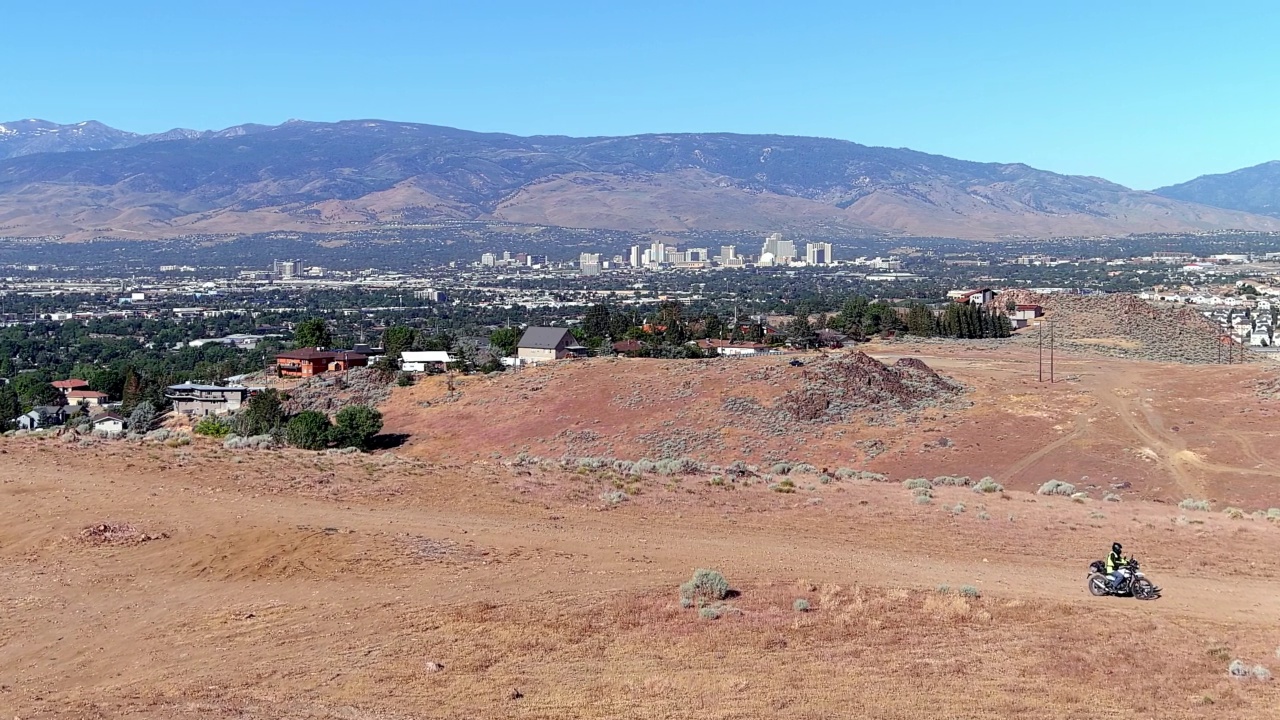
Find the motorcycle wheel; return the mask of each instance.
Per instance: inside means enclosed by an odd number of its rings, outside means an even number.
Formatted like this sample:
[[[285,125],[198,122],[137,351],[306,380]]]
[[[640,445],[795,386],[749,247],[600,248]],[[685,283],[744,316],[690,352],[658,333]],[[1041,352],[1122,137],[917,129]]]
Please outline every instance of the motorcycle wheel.
[[[1133,585],[1133,595],[1136,599],[1145,600],[1157,599],[1158,595],[1154,585],[1148,579],[1142,578],[1136,580]]]
[[[1088,589],[1091,594],[1098,597],[1109,595],[1106,585],[1105,579],[1101,576],[1096,574],[1088,576],[1087,583]]]

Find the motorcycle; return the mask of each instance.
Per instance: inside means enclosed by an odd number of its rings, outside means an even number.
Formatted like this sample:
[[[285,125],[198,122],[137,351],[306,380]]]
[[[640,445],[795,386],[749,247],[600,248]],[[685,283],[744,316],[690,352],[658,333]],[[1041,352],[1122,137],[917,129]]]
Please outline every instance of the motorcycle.
[[[1160,597],[1162,590],[1144,576],[1136,559],[1131,558],[1119,568],[1121,579],[1115,587],[1110,586],[1110,578],[1105,569],[1106,563],[1100,560],[1091,563],[1087,581],[1088,591],[1095,596],[1129,596],[1141,600],[1153,600]]]

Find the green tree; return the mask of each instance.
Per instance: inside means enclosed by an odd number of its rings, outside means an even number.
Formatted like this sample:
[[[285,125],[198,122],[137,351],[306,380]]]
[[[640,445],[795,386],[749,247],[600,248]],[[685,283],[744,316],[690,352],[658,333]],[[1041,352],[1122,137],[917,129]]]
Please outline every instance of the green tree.
[[[290,419],[286,427],[286,438],[289,445],[308,450],[323,450],[327,445],[333,428],[328,417],[323,413],[315,411],[307,410],[299,413]]]
[[[520,331],[515,328],[499,328],[491,333],[489,339],[491,348],[496,356],[501,357],[510,357],[516,354],[518,345],[521,335]]]
[[[331,433],[331,438],[337,447],[354,447],[362,449],[368,449],[372,440],[382,429],[383,421],[381,413],[375,409],[364,405],[349,405],[338,412],[335,419],[336,423]]]
[[[606,304],[594,304],[588,308],[580,325],[586,339],[599,339],[609,335],[611,326],[611,310]]]
[[[0,427],[6,430],[11,428],[13,422],[22,412],[21,403],[15,391],[7,385],[0,387]]]
[[[933,336],[936,331],[934,314],[928,307],[921,303],[913,303],[909,308],[906,321],[908,332],[913,335],[925,337]]]
[[[786,326],[785,331],[791,344],[796,347],[805,348],[811,348],[815,346],[817,341],[817,335],[810,322],[806,316],[797,316]]]
[[[395,360],[400,358],[402,352],[411,349],[416,341],[417,331],[412,328],[401,325],[387,327],[383,335],[383,345],[385,352],[385,356]]]
[[[723,321],[717,314],[709,314],[704,317],[703,326],[703,336],[707,338],[720,338],[724,335],[725,327]]]
[[[121,372],[111,368],[92,369],[84,378],[89,384],[92,390],[105,393],[110,397],[114,398],[123,396],[125,377]]]
[[[61,405],[64,401],[64,397],[58,389],[53,387],[43,373],[21,373],[11,381],[11,387],[21,401],[24,407],[29,408],[42,405]]]
[[[141,401],[143,392],[142,381],[136,369],[131,365],[124,370],[121,394],[122,399],[121,408],[124,412],[131,412],[134,406]]]
[[[332,343],[332,337],[330,329],[323,318],[309,318],[298,323],[294,332],[294,345],[299,348],[328,348]]]
[[[235,417],[235,426],[237,433],[242,436],[252,436],[270,434],[282,426],[286,417],[282,405],[282,398],[276,389],[269,389],[252,396],[241,411]]]
[[[232,428],[230,424],[224,419],[214,416],[206,416],[193,426],[192,432],[199,435],[216,438],[223,438],[230,434]]]
[[[149,432],[153,427],[155,422],[157,413],[155,408],[149,401],[143,400],[136,405],[132,410],[128,418],[128,425],[131,432],[142,434]]]

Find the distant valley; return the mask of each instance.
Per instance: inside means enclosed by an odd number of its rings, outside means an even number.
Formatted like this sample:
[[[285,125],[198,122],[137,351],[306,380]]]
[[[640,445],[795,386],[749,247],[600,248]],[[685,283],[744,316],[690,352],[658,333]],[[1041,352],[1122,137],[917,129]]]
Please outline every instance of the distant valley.
[[[147,239],[199,234],[232,234],[276,231],[327,232],[454,220],[481,220],[573,228],[671,232],[695,230],[762,231],[787,230],[829,235],[922,236],[969,238],[1092,236],[1155,232],[1191,233],[1226,229],[1280,231],[1280,214],[1265,196],[1244,203],[1229,190],[1204,191],[1177,186],[1152,193],[1132,190],[1099,178],[1061,175],[1023,165],[970,162],[903,149],[871,147],[841,140],[770,135],[668,134],[586,138],[554,136],[523,137],[376,120],[323,123],[292,121],[279,126],[246,125],[215,132],[179,130],[153,135],[130,134],[93,121],[69,126],[31,120],[0,124],[0,237],[59,236],[74,240],[102,237]]]

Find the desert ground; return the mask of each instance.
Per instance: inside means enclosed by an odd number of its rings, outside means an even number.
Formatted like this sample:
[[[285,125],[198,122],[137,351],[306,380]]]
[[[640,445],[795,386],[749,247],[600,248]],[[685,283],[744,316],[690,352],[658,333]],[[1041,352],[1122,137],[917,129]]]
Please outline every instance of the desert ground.
[[[1054,384],[1038,382],[1036,348],[1015,344],[897,342],[862,348],[880,361],[922,360],[958,391],[861,405],[844,398],[817,419],[784,421],[788,398],[812,398],[832,360],[811,353],[795,368],[788,357],[711,361],[591,359],[494,376],[434,377],[394,391],[383,406],[390,449],[364,454],[229,449],[202,437],[187,445],[32,436],[0,440],[0,718],[1010,718],[1272,718],[1280,716],[1280,688],[1253,667],[1280,669],[1280,525],[1266,516],[1279,502],[1273,365],[1167,365],[1082,353],[1055,356]],[[1165,593],[1156,601],[1091,597],[1084,586],[1089,561],[1103,557],[1112,541],[1121,540]],[[700,567],[723,571],[734,591],[712,614],[682,606],[677,588]],[[923,502],[902,481],[942,476],[991,477],[1004,491],[939,484]],[[633,472],[627,462],[680,457],[691,460],[677,472]],[[1087,498],[1035,494],[1051,478],[1069,482]],[[1227,674],[1233,659],[1251,668],[1246,679]],[[1210,502],[1208,511],[1178,507],[1186,498]],[[782,474],[780,463],[812,465]]]

